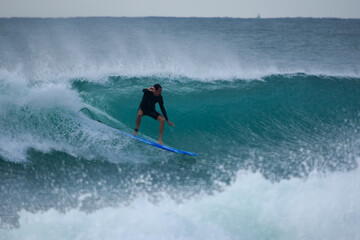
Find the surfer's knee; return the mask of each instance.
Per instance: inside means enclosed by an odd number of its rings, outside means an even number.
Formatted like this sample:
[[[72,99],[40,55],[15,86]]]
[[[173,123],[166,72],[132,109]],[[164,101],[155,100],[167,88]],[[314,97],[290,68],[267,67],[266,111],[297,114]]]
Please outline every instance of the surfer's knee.
[[[158,117],[158,121],[161,123],[165,123],[165,118],[160,115]]]

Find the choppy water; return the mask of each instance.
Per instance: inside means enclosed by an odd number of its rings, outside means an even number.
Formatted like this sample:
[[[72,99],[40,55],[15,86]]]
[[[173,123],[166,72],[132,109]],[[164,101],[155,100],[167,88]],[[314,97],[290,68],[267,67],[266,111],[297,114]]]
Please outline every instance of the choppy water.
[[[132,18],[75,18],[71,19],[0,19],[0,239],[81,239],[357,239],[360,235],[360,183],[358,167],[360,152],[360,20],[318,19],[232,19]],[[162,151],[127,138],[113,129],[89,119],[80,109],[86,107],[107,125],[131,132],[134,128],[137,109],[142,96],[142,89],[160,82],[169,119],[175,123],[175,127],[166,126],[163,138],[165,144],[198,153],[197,157],[184,156]],[[144,117],[140,127],[141,136],[157,140],[158,123],[152,119]]]

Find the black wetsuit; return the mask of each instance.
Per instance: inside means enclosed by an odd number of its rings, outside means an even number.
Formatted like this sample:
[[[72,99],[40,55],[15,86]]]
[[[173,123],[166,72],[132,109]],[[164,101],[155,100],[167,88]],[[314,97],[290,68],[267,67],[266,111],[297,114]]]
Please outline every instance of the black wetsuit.
[[[157,96],[154,95],[153,92],[145,88],[146,89],[143,89],[144,94],[141,102],[139,107],[139,111],[140,109],[142,110],[144,115],[147,115],[157,120],[158,116],[160,115],[155,109],[155,104],[159,102],[160,108],[166,120],[168,120],[168,119],[164,105],[163,99],[161,95]]]

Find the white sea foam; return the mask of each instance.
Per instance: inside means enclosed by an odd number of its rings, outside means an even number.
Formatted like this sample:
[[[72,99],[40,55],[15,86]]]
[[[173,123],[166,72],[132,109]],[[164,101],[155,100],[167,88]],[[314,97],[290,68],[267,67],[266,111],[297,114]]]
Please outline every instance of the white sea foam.
[[[53,210],[35,214],[23,211],[20,214],[20,228],[11,230],[1,230],[0,239],[46,239],[50,236],[54,239],[189,239],[312,239],[357,239],[360,235],[360,231],[358,227],[360,223],[360,175],[358,169],[352,172],[340,173],[333,173],[326,176],[314,173],[307,180],[299,179],[293,179],[276,183],[272,183],[266,180],[259,174],[254,174],[246,172],[239,172],[236,181],[223,192],[212,195],[203,195],[195,199],[187,200],[180,204],[166,198],[156,204],[151,203],[144,198],[140,197],[129,206],[125,206],[114,208],[105,208],[89,214],[84,213],[78,210],[72,210],[66,213],[59,213]]]
[[[116,160],[121,152],[122,146],[127,145],[128,141],[122,137],[116,134],[114,130],[97,125],[93,125],[92,120],[81,118],[79,111],[84,104],[76,91],[71,89],[68,83],[40,83],[30,84],[18,79],[18,81],[4,81],[1,89],[4,93],[0,95],[0,127],[1,131],[0,138],[0,155],[4,158],[11,161],[26,161],[27,157],[27,150],[31,148],[44,152],[48,152],[52,150],[64,151],[75,156],[84,156],[89,159],[93,156],[103,157],[109,160]],[[90,154],[88,148],[95,148]],[[101,148],[94,146],[105,145]]]

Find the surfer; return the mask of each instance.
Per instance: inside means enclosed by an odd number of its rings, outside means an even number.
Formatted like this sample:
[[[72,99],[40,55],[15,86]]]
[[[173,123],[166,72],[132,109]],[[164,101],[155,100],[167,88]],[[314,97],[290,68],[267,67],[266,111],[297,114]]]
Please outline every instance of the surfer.
[[[145,115],[149,116],[156,120],[160,121],[159,132],[159,138],[158,143],[160,144],[164,144],[162,140],[162,137],[165,124],[165,119],[169,125],[174,126],[174,124],[170,121],[168,119],[165,108],[164,107],[163,97],[161,96],[162,90],[162,88],[160,84],[156,84],[152,87],[146,88],[143,89],[143,97],[139,106],[137,115],[135,131],[134,130],[133,135],[137,135],[138,131],[141,121],[142,116]],[[159,103],[161,111],[162,112],[164,116],[163,116],[155,110],[155,103]]]

